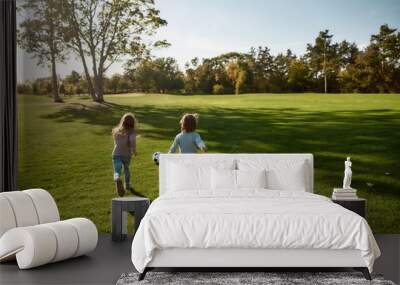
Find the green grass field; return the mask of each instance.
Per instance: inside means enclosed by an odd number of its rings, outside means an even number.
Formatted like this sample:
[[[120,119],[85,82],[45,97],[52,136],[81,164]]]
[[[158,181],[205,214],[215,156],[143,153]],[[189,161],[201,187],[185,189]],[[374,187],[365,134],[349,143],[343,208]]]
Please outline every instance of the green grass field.
[[[141,123],[138,140],[138,155],[132,164],[133,183],[138,193],[154,199],[158,196],[158,169],[151,160],[151,154],[156,151],[166,152],[175,135],[179,130],[179,119],[184,112],[196,112],[200,114],[199,131],[209,148],[210,152],[221,153],[313,153],[315,161],[315,193],[330,196],[332,188],[342,184],[345,156],[351,156],[353,161],[353,187],[359,189],[359,196],[368,198],[368,220],[375,233],[400,233],[400,95],[280,94],[237,95],[215,96],[185,96],[133,94],[106,96],[106,104],[94,104],[86,97],[67,98],[63,104],[54,104],[48,97],[19,96],[19,123],[20,127],[19,154],[19,189],[40,187],[50,191],[55,196],[63,219],[79,216],[88,217],[96,223],[100,232],[110,232],[110,199],[115,196],[111,158],[113,144],[110,132],[124,112],[134,112]]]

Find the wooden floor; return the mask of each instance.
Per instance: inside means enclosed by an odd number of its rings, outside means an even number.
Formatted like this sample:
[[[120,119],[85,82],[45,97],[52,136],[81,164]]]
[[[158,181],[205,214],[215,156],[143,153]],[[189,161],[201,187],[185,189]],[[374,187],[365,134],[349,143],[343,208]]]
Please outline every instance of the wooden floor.
[[[132,238],[120,243],[112,242],[110,235],[100,235],[97,248],[94,252],[87,256],[80,257],[28,270],[19,270],[15,262],[9,262],[0,265],[0,285],[19,284],[115,284],[119,277],[122,273],[135,271],[130,259],[130,250]],[[400,234],[395,235],[375,235],[376,239],[382,252],[382,256],[375,262],[374,272],[383,274],[385,278],[393,281],[399,285],[400,279]]]

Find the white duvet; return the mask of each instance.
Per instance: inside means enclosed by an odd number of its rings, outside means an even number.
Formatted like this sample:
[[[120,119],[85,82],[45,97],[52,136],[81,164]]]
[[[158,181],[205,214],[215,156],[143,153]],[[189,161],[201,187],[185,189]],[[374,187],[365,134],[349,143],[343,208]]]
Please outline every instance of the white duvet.
[[[132,246],[132,261],[136,269],[141,273],[152,258],[155,249],[176,248],[256,248],[325,249],[359,249],[367,267],[372,272],[374,260],[380,256],[380,251],[365,219],[354,213],[332,202],[328,198],[318,195],[304,192],[284,191],[253,190],[245,191],[237,191],[210,195],[193,191],[165,194],[154,201],[142,221],[134,238]]]

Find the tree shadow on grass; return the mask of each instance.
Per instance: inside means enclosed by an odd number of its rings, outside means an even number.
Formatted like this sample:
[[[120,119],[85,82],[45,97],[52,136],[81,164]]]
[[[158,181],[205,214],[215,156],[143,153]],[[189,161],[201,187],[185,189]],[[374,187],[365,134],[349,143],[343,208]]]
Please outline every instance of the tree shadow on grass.
[[[171,107],[162,107],[147,105],[135,107],[106,102],[102,104],[89,104],[73,103],[55,112],[42,117],[60,123],[75,122],[104,127],[103,131],[99,135],[109,134],[111,128],[118,123],[123,113],[132,112],[137,116],[142,127],[140,133],[144,137],[156,140],[166,140],[171,141],[179,130],[179,119],[184,112],[200,112],[199,131],[209,146],[211,152],[228,153],[313,153],[315,157],[315,167],[318,179],[324,181],[331,186],[339,186],[343,173],[343,162],[346,156],[353,157],[355,176],[353,185],[364,190],[366,182],[375,184],[379,191],[389,194],[399,195],[400,181],[400,134],[399,130],[400,118],[400,112],[387,109],[377,109],[354,111],[311,112],[293,108],[278,109],[268,108],[258,108],[246,109],[214,107],[201,107],[194,109]],[[357,174],[363,173],[368,177],[368,181],[357,178]],[[385,172],[390,172],[391,176],[385,176]]]

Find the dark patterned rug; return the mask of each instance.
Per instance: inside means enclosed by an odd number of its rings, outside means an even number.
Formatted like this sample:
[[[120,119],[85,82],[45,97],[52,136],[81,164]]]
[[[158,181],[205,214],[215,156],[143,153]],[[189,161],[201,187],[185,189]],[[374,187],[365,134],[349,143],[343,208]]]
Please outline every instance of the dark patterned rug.
[[[392,281],[384,280],[382,276],[378,275],[372,275],[373,281],[366,280],[361,273],[357,272],[148,272],[144,280],[138,281],[139,273],[134,273],[122,274],[116,285],[132,285],[141,284],[139,285],[154,284],[161,285],[168,284],[177,285],[192,284],[235,285],[257,284],[278,285],[316,284],[333,285],[367,284],[370,285],[396,285]]]

